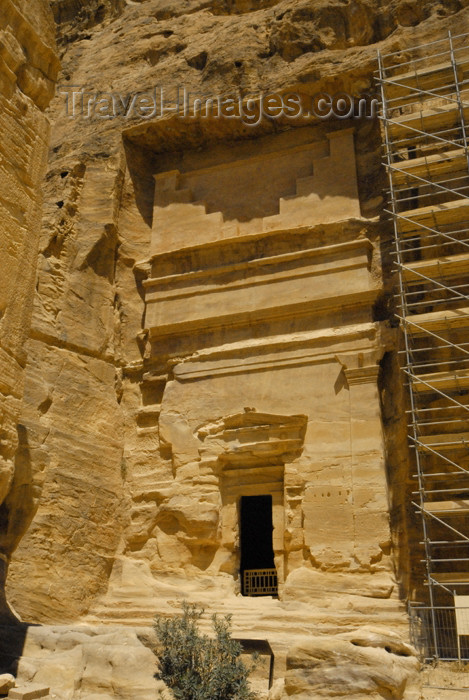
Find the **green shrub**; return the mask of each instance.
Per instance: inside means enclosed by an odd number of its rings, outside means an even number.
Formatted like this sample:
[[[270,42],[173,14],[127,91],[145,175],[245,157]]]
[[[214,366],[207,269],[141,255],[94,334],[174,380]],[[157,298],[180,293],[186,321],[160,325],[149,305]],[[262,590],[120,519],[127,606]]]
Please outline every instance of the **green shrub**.
[[[231,638],[231,615],[219,620],[216,615],[211,617],[215,635],[213,639],[199,633],[198,622],[204,611],[196,605],[183,602],[183,617],[165,618],[158,615],[155,619],[154,628],[159,641],[159,647],[156,651],[159,662],[159,671],[156,676],[165,682],[178,700],[255,700],[256,695],[250,690],[247,677],[255,665],[255,660],[250,668],[246,667],[240,657],[242,650],[241,645]]]

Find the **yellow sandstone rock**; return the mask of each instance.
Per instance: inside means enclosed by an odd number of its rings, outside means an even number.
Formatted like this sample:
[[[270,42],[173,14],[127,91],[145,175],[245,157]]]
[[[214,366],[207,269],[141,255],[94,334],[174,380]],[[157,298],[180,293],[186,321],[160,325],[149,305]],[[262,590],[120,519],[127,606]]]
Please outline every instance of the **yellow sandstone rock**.
[[[304,107],[319,93],[372,93],[377,49],[403,51],[451,29],[461,32],[469,28],[467,2],[343,0],[51,0],[63,70],[60,74],[51,11],[46,0],[2,0],[0,11],[0,609],[0,623],[15,619],[4,594],[5,576],[8,601],[25,621],[43,626],[3,628],[0,649],[20,683],[48,687],[59,700],[170,697],[153,675],[155,668],[148,629],[155,614],[179,614],[184,598],[205,607],[200,627],[209,632],[211,613],[231,614],[235,638],[268,643],[276,659],[269,698],[417,698],[418,660],[409,644],[405,599],[414,595],[411,570],[420,565],[416,524],[409,514],[410,484],[404,395],[397,364],[398,333],[391,321],[392,290],[391,227],[383,213],[385,179],[381,163],[381,135],[377,119],[264,119],[252,124],[211,114],[174,114],[178,90],[194,99],[240,93],[242,97],[297,94]],[[136,93],[163,97],[166,114],[147,119],[133,107]],[[267,697],[267,670],[261,692]]]

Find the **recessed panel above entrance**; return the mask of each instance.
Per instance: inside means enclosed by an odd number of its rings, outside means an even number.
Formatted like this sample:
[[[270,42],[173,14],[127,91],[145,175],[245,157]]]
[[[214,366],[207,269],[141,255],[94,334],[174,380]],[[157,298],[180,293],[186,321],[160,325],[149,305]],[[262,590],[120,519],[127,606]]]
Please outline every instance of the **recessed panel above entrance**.
[[[224,161],[213,164],[208,152],[207,165],[186,171],[175,168],[155,175],[155,186],[151,254],[156,255],[207,244],[244,235],[349,219],[360,215],[355,164],[353,128],[328,133],[320,139],[305,144],[300,136],[285,148],[285,139],[279,138],[276,148],[271,136],[268,151],[263,143],[264,139],[254,140],[247,154],[245,145],[232,144],[232,148]]]

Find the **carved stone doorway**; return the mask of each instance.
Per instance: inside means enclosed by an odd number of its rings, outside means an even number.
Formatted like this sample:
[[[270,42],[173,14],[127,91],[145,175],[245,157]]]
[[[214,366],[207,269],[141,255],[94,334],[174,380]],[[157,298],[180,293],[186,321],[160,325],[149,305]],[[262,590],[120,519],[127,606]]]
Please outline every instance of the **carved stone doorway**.
[[[278,595],[277,574],[274,562],[272,495],[259,495],[257,496],[242,496],[240,504],[240,537],[241,553],[240,564],[242,595]]]

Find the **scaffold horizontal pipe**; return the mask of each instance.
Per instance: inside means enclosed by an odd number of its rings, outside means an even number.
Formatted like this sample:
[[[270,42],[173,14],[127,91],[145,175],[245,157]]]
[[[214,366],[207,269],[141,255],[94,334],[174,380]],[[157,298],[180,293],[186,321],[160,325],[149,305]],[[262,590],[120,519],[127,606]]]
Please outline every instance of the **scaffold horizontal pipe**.
[[[448,41],[447,37],[443,38],[445,39],[440,39],[429,42],[422,44],[420,44],[412,49],[413,48],[405,50],[417,50],[421,51],[423,49],[437,44],[444,43]],[[381,56],[383,60],[391,56],[401,54],[403,53],[403,49],[399,49],[399,50],[385,54],[382,54]],[[412,63],[416,60],[428,60],[428,57],[425,56],[420,59],[412,59],[411,61],[395,64],[395,66],[400,68],[408,63]],[[460,38],[469,37],[469,33],[464,33],[451,36],[455,40]],[[437,57],[444,54],[433,54],[432,53],[432,57]],[[443,53],[445,54],[449,52],[447,51]]]

